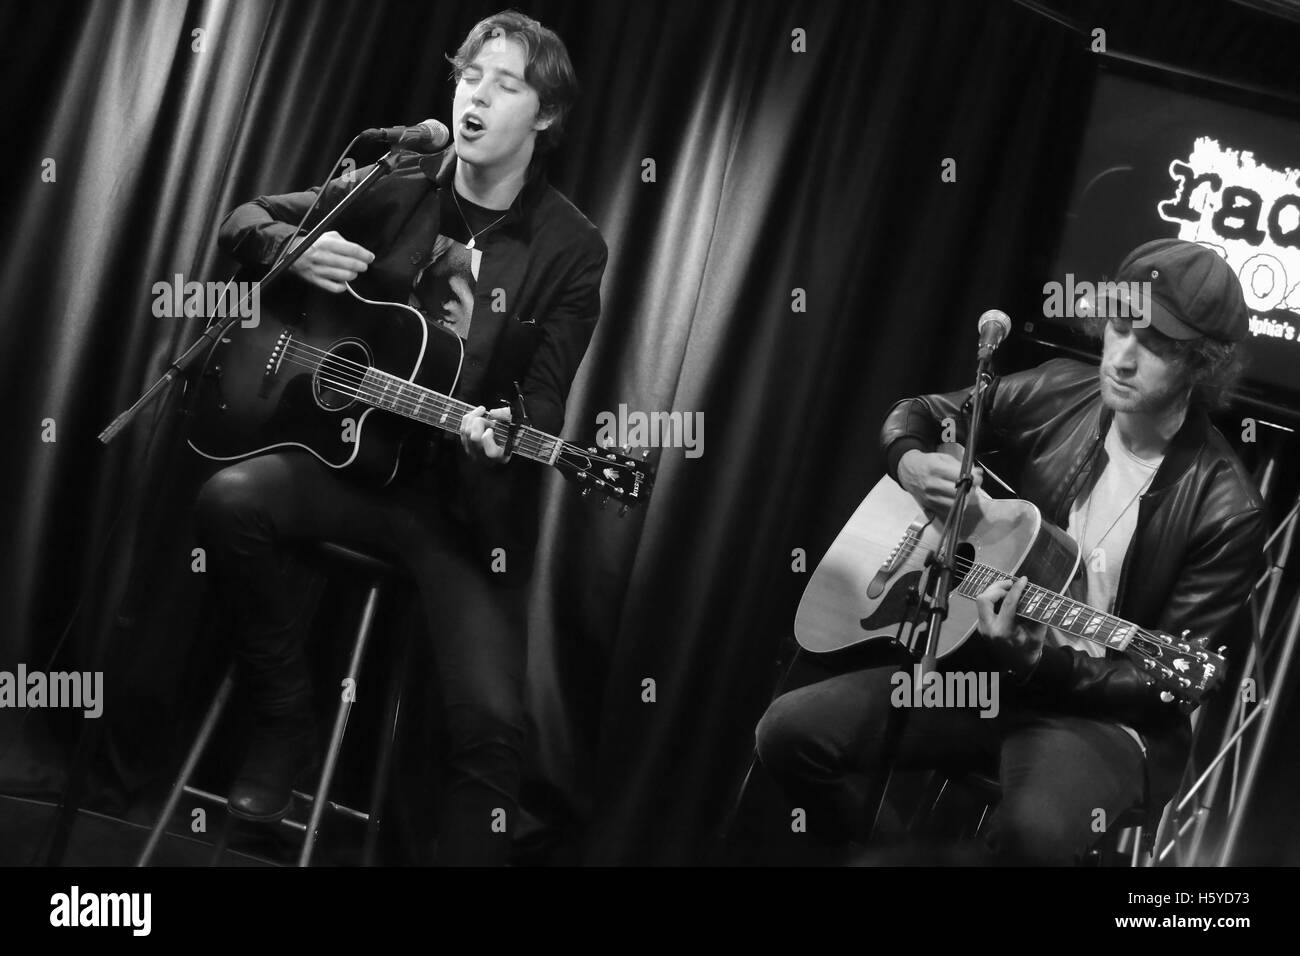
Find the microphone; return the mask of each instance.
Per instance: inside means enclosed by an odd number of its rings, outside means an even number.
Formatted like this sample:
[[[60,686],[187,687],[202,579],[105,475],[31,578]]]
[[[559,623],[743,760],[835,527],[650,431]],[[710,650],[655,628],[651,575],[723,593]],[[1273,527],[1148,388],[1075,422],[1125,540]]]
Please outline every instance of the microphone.
[[[981,359],[988,359],[1011,331],[1011,322],[1006,313],[996,309],[992,309],[983,313],[978,320],[978,329],[980,334],[978,354]]]
[[[417,125],[366,129],[360,136],[361,142],[376,142],[399,148],[421,153],[436,153],[445,148],[451,139],[451,134],[445,125],[433,119],[427,119]]]

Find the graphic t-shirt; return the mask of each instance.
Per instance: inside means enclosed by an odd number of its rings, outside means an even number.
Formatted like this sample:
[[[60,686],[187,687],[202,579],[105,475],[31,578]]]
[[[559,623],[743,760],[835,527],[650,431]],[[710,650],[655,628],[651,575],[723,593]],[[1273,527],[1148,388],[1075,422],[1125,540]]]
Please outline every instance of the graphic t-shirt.
[[[488,210],[459,195],[459,204],[452,196],[453,185],[442,190],[440,232],[413,284],[408,304],[420,310],[430,322],[441,324],[467,341],[472,326],[476,287],[484,252],[477,241],[472,249],[467,246],[474,234],[481,239],[502,216],[505,210]]]

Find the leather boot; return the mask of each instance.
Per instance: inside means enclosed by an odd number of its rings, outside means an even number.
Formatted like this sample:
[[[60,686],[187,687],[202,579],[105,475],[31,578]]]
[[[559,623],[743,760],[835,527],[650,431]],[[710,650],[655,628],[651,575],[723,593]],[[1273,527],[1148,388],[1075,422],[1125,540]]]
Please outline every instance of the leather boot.
[[[238,818],[258,822],[274,822],[283,818],[291,808],[293,783],[313,764],[316,753],[316,738],[314,721],[309,710],[305,709],[287,715],[272,717],[258,714],[248,754],[229,793],[228,806],[230,814]]]

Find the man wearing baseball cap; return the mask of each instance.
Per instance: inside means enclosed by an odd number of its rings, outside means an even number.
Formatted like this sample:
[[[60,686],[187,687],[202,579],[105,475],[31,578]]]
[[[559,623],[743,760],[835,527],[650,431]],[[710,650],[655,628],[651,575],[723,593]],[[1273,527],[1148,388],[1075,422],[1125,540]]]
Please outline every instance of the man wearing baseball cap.
[[[1249,327],[1238,278],[1216,252],[1194,243],[1162,238],[1129,252],[1088,325],[1101,342],[1101,367],[1063,358],[996,380],[987,391],[981,451],[1001,449],[1009,484],[1079,543],[1087,604],[1146,628],[1199,638],[1239,663],[1249,642],[1246,600],[1263,567],[1264,516],[1261,498],[1236,455],[1206,415],[1240,371],[1238,348]],[[929,709],[912,711],[894,759],[899,769],[984,770],[998,775],[1002,794],[985,839],[997,858],[1018,863],[1069,864],[1080,858],[1125,811],[1142,807],[1153,824],[1176,790],[1190,752],[1190,723],[1129,658],[1052,630],[1028,631],[1014,613],[1026,581],[993,584],[979,596],[980,637],[971,643],[983,667],[1001,670],[1001,714],[989,721],[971,709]],[[840,841],[861,835],[868,817],[858,776],[882,772],[892,667],[850,672],[786,694],[773,703],[757,728],[759,756],[796,805],[806,809],[809,830]],[[945,420],[958,422],[958,441],[965,441],[967,390],[903,400],[889,412],[880,435],[890,474],[930,513],[945,515],[955,496],[956,460],[937,451]]]

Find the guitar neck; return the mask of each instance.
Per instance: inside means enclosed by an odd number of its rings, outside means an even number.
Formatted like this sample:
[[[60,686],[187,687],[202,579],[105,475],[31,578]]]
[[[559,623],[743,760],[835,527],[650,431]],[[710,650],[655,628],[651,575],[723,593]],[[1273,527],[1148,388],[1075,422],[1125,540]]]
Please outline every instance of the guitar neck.
[[[1051,626],[1067,634],[1109,648],[1124,652],[1139,629],[1135,625],[1059,593],[1044,588],[1030,582],[1026,586],[1017,609],[1018,616]],[[1015,580],[1014,576],[987,565],[973,563],[959,587],[954,590],[972,601],[990,585],[1001,580]]]
[[[357,398],[367,404],[450,433],[458,433],[465,416],[475,407],[428,388],[423,387],[372,367],[365,372]],[[554,465],[566,445],[562,439],[525,425],[515,424],[510,426],[513,436],[512,453],[549,465]]]

